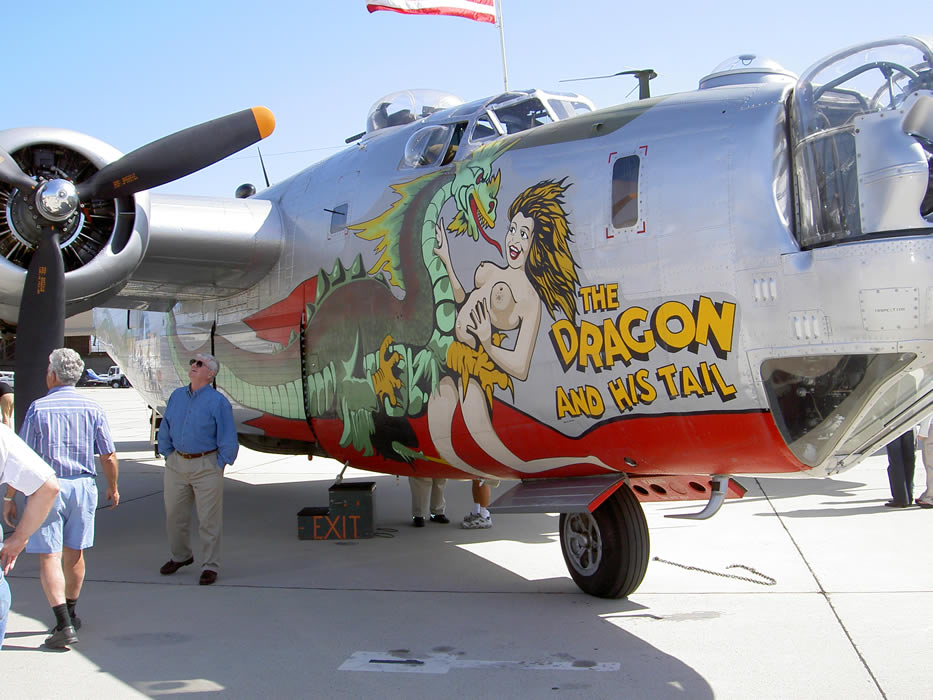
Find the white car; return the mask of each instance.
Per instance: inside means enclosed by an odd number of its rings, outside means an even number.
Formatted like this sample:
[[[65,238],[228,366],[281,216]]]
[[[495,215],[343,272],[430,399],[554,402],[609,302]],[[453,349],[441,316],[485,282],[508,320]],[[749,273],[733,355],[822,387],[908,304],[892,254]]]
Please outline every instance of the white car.
[[[0,381],[7,383],[10,387],[15,389],[15,373],[12,371],[0,371]]]

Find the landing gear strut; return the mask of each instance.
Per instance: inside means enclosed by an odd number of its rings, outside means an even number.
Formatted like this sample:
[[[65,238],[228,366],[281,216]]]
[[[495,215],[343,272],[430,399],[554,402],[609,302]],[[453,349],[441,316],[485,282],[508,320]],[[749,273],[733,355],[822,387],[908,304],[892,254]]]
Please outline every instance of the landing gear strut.
[[[622,485],[592,513],[588,511],[561,514],[559,528],[562,553],[572,579],[585,593],[604,598],[624,598],[635,591],[645,575],[649,558],[649,533],[644,513],[638,501],[628,486]]]

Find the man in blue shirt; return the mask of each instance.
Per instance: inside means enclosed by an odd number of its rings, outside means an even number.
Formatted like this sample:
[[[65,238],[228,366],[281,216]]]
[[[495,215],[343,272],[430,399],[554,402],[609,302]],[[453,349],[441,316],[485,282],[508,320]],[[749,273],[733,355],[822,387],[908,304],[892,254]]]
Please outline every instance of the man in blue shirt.
[[[98,501],[95,454],[99,455],[102,469],[108,483],[107,498],[115,508],[119,503],[118,463],[105,412],[98,403],[80,394],[74,386],[84,372],[84,362],[75,350],[60,347],[50,354],[46,380],[49,394],[34,401],[27,411],[20,430],[22,439],[53,469],[59,481],[60,491],[57,501],[42,526],[29,538],[25,551],[39,555],[40,582],[57,621],[45,643],[48,647],[61,648],[78,641],[76,633],[82,621],[75,615],[75,607],[84,582],[86,568],[82,550],[93,546],[95,517]]]
[[[216,581],[219,569],[222,534],[223,468],[235,461],[238,450],[237,433],[230,402],[210,384],[219,371],[219,363],[213,355],[199,352],[189,363],[189,385],[175,390],[170,397],[158,433],[158,452],[165,456],[164,493],[167,531],[172,558],[161,567],[160,574],[169,575],[194,562],[190,541],[191,503],[196,506],[200,527],[202,570],[199,585],[211,585]]]

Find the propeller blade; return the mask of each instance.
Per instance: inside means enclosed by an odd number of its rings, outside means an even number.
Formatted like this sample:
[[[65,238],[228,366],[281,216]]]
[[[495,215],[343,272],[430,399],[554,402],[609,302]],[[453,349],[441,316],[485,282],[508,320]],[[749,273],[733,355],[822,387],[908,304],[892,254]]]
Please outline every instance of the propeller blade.
[[[22,170],[13,158],[4,150],[0,148],[0,181],[14,186],[21,190],[30,191],[35,190],[38,183],[24,172]]]
[[[16,336],[16,384],[14,396],[15,424],[18,431],[32,401],[47,394],[46,375],[50,352],[64,345],[65,297],[65,280],[64,265],[59,244],[59,231],[55,229],[45,229],[28,268],[20,306]]]
[[[78,199],[84,202],[94,199],[108,199],[126,196],[161,185],[191,174],[257,142],[272,133],[276,122],[272,112],[264,107],[255,107],[179,131],[140,148],[107,165],[86,181],[77,186]]]

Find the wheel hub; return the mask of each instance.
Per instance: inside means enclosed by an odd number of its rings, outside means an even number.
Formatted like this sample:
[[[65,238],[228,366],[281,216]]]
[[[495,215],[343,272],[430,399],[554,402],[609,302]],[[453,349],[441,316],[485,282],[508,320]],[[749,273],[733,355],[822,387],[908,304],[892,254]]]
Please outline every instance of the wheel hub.
[[[597,523],[589,512],[568,514],[565,520],[564,535],[570,562],[574,569],[583,575],[588,576],[594,574],[600,565],[602,558],[602,541]]]

